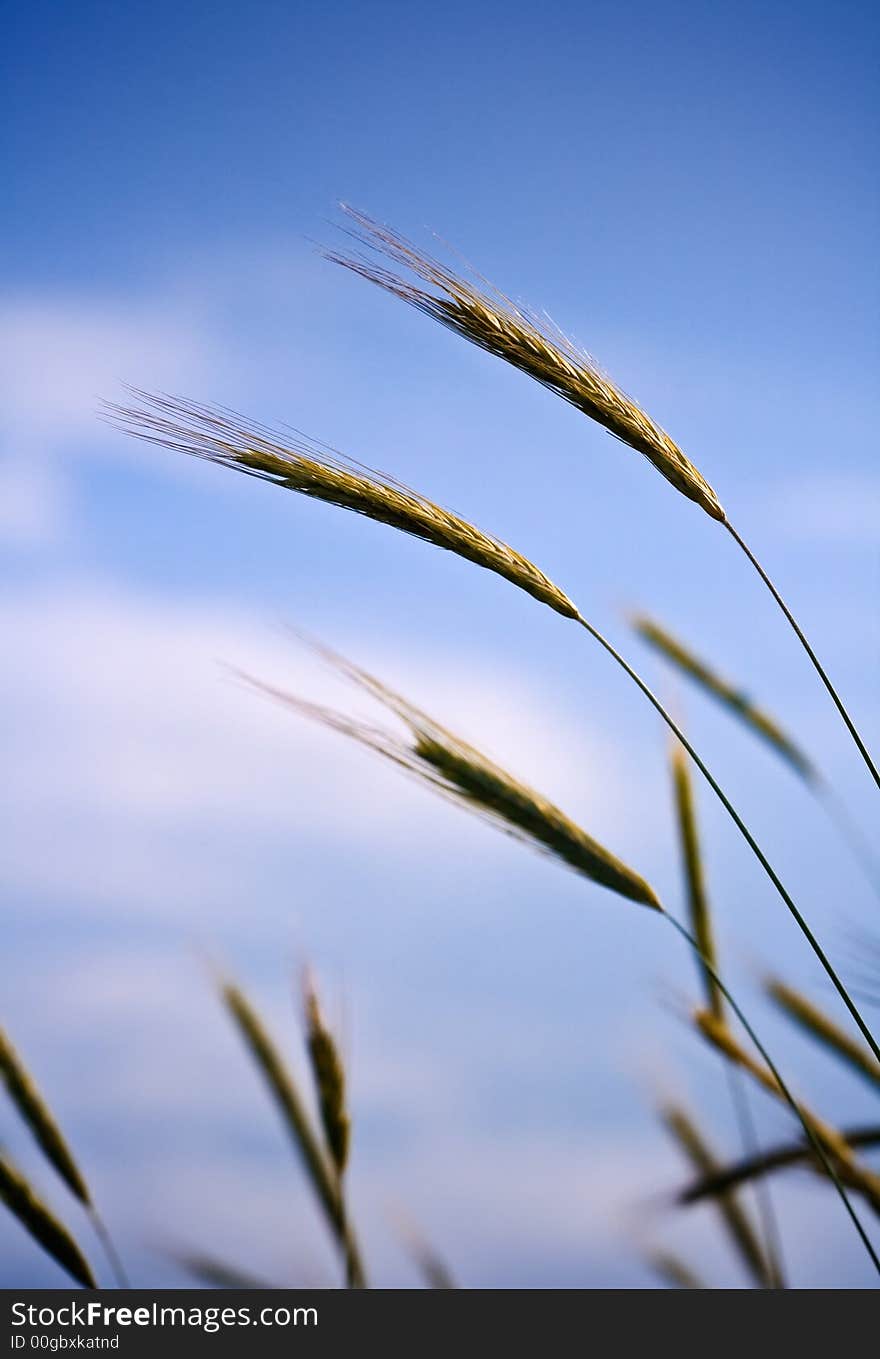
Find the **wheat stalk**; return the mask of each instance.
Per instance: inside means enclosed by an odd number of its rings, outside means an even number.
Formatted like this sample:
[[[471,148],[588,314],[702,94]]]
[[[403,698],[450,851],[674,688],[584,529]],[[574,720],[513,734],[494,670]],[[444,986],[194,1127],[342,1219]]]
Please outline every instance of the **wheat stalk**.
[[[0,1028],[0,1072],[12,1100],[21,1116],[50,1162],[76,1198],[88,1209],[92,1207],[92,1199],[84,1178],[58,1125],[30,1074],[4,1031]]]
[[[827,1150],[821,1132],[815,1128],[809,1115],[795,1098],[770,1055],[739,1004],[710,962],[703,958],[705,965],[713,971],[714,978],[724,997],[766,1065],[767,1071],[774,1080],[778,1089],[775,1093],[783,1099],[795,1114],[819,1163],[829,1178],[876,1271],[880,1275],[880,1259],[864,1227],[847,1194],[841,1176],[835,1166],[835,1155]],[[700,951],[695,937],[672,915],[666,915],[670,925],[696,952]],[[701,1012],[707,1029],[716,1031],[725,1037],[728,1033],[726,1023],[718,1023],[710,1012]],[[735,1053],[727,1052],[727,1055],[737,1060]],[[726,1051],[723,1042],[719,1049]]]
[[[880,1066],[870,1052],[845,1032],[818,1007],[798,991],[781,980],[770,977],[766,983],[766,990],[771,997],[795,1023],[845,1061],[859,1074],[867,1079],[875,1088],[880,1087]]]
[[[259,427],[242,426],[235,414],[169,397],[153,396],[131,388],[140,401],[139,407],[106,406],[113,422],[137,437],[243,470],[247,473],[351,509],[446,548],[500,574],[564,616],[572,618],[596,640],[638,688],[687,751],[725,809],[789,910],[879,1061],[880,1048],[814,934],[749,829],[701,757],[643,679],[607,639],[536,566],[509,547],[388,478],[382,478],[313,445],[303,445],[301,453],[278,443]]]
[[[748,1216],[732,1192],[718,1195],[717,1206],[724,1226],[736,1250],[754,1281],[761,1289],[778,1287],[778,1275],[763,1249]],[[703,1176],[717,1173],[721,1166],[705,1139],[688,1113],[677,1105],[667,1105],[661,1112],[661,1118],[670,1134],[679,1146],[696,1172]]]
[[[791,628],[833,702],[876,785],[880,790],[880,773],[861,735],[829,676],[808,639],[788,605],[770,576],[748,544],[731,523],[727,519],[724,526],[763,582]]]
[[[841,1176],[847,1183],[861,1192],[876,1212],[880,1213],[880,1176],[864,1169],[856,1160],[843,1135],[807,1108],[801,1101],[797,1101],[797,1107],[804,1123],[825,1150],[837,1163]],[[719,1022],[709,1011],[697,1011],[694,1016],[695,1025],[711,1045],[742,1069],[775,1098],[785,1098],[785,1103],[791,1103],[781,1092],[778,1073],[758,1063],[738,1042],[725,1022]]]
[[[315,648],[327,659],[396,714],[411,731],[408,744],[393,734],[362,724],[336,711],[307,702],[291,694],[243,675],[257,690],[277,700],[294,711],[357,740],[515,837],[566,862],[585,876],[658,911],[703,962],[775,1078],[783,1097],[796,1114],[827,1172],[878,1273],[880,1261],[849,1199],[827,1151],[800,1109],[745,1014],[708,959],[702,955],[696,938],[664,909],[652,888],[533,790],[521,784],[366,673],[326,648]]]
[[[0,1198],[25,1229],[42,1247],[76,1282],[89,1289],[96,1289],[98,1286],[90,1267],[81,1250],[66,1227],[42,1201],[29,1183],[5,1155],[0,1155]]]
[[[119,1254],[69,1146],[43,1096],[5,1031],[0,1028],[0,1075],[17,1110],[51,1164],[73,1194],[83,1206],[88,1214],[119,1286],[125,1288],[130,1286]]]
[[[778,722],[754,702],[745,691],[722,676],[657,622],[645,614],[640,613],[630,616],[631,625],[639,636],[666,659],[694,680],[761,738],[775,749],[801,777],[811,784],[819,781],[819,775],[813,763],[799,745],[786,733]]]
[[[351,1122],[347,1107],[345,1070],[337,1045],[323,1018],[313,983],[306,978],[304,999],[306,1043],[316,1087],[320,1114],[327,1146],[339,1177],[343,1176],[347,1164],[350,1142]]]
[[[687,894],[690,928],[698,944],[697,960],[710,1012],[722,1022],[725,1012],[723,993],[716,980],[718,966],[711,912],[707,892],[694,795],[687,759],[680,743],[673,741],[670,752],[675,805]],[[769,1190],[762,1184],[756,1188],[757,1209],[765,1237],[768,1286],[784,1288],[781,1238]],[[757,1146],[753,1120],[741,1073],[735,1067],[725,1062],[725,1070],[735,1114],[746,1153]]]
[[[542,323],[483,280],[483,287],[472,284],[422,252],[406,238],[347,205],[341,205],[355,225],[349,234],[370,253],[354,255],[325,250],[326,257],[385,289],[483,349],[496,355],[562,397],[643,455],[680,492],[701,506],[712,518],[724,525],[771,593],[826,688],[879,788],[880,774],[827,673],[769,575],[727,517],[713,489],[665,431],[602,372],[591,357],[572,344],[554,325]],[[420,279],[428,288],[419,287],[404,275],[374,262],[375,254]]]
[[[767,711],[754,702],[748,693],[722,675],[655,620],[642,613],[631,615],[630,622],[637,634],[665,659],[693,680],[777,753],[801,778],[831,818],[877,890],[880,874],[871,849],[866,845],[859,829],[830,785],[804,750]]]
[[[816,1168],[821,1169],[810,1143],[802,1139],[794,1143],[787,1143],[749,1157],[725,1167],[706,1177],[700,1177],[680,1191],[677,1200],[682,1205],[691,1204],[734,1188],[754,1178],[762,1177],[775,1171],[797,1165],[805,1161],[816,1161]],[[861,1126],[843,1129],[840,1135],[850,1148],[873,1147],[880,1144],[880,1126]]]
[[[337,451],[299,435],[275,433],[233,412],[172,397],[130,389],[140,404],[125,406],[108,403],[104,406],[113,425],[134,436],[218,464],[351,511],[400,530],[498,574],[565,617],[578,618],[576,605],[532,563],[511,547],[397,481],[345,457]]]
[[[538,792],[518,780],[367,673],[322,647],[320,653],[403,722],[408,731],[405,740],[393,732],[359,722],[337,711],[309,703],[285,691],[246,676],[242,676],[256,688],[304,716],[351,737],[411,773],[438,792],[490,822],[518,840],[572,868],[581,875],[629,899],[661,911],[660,901],[650,885]]]
[[[513,365],[605,427],[611,434],[645,456],[675,488],[702,507],[714,519],[723,521],[725,516],[715,492],[673,440],[585,354],[548,321],[541,321],[488,284],[484,289],[470,283],[419,250],[404,237],[349,206],[343,208],[356,225],[350,234],[362,245],[419,278],[432,292],[419,287],[404,276],[374,263],[370,256],[325,251],[326,257],[387,290],[481,348]]]
[[[338,1178],[321,1146],[296,1085],[267,1030],[251,1004],[240,988],[227,981],[221,988],[222,999],[281,1111],[295,1145],[300,1153],[311,1184],[345,1259],[350,1287],[366,1287],[365,1275],[356,1241],[347,1220]]]

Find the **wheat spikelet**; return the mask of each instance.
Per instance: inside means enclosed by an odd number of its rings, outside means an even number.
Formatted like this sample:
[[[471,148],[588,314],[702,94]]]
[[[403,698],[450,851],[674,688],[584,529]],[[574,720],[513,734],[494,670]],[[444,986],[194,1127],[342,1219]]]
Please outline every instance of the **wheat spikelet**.
[[[875,1087],[880,1086],[880,1066],[867,1049],[844,1031],[821,1010],[794,988],[780,980],[770,978],[766,984],[767,992],[792,1020],[813,1037],[833,1051]]]
[[[346,1084],[344,1067],[335,1040],[324,1022],[314,986],[307,977],[305,987],[305,1022],[306,1042],[318,1096],[319,1109],[327,1145],[339,1176],[343,1174],[347,1164],[350,1140],[351,1122],[346,1103]]]
[[[0,1029],[0,1072],[15,1106],[50,1162],[75,1196],[89,1210],[93,1205],[87,1185],[57,1124],[32,1078],[5,1032]]]
[[[337,711],[316,705],[249,677],[242,676],[257,689],[278,700],[296,712],[351,737],[411,773],[443,795],[489,821],[513,837],[562,862],[585,877],[629,899],[662,911],[661,903],[649,884],[532,788],[519,781],[368,674],[326,648],[316,647],[320,654],[397,716],[409,730],[406,741],[392,732],[358,722]]]
[[[762,1288],[776,1286],[777,1280],[774,1271],[766,1257],[748,1216],[732,1192],[718,1196],[718,1210],[725,1228],[751,1277]],[[684,1153],[693,1168],[703,1177],[716,1173],[722,1166],[686,1111],[676,1105],[667,1105],[660,1114],[667,1129]]]
[[[843,1135],[809,1110],[802,1102],[798,1100],[797,1109],[813,1133],[837,1164],[838,1172],[844,1181],[864,1194],[875,1211],[880,1213],[880,1176],[868,1171],[858,1163]],[[709,1011],[697,1011],[694,1017],[697,1028],[712,1045],[736,1065],[749,1072],[756,1082],[776,1098],[788,1103],[774,1074],[751,1057],[741,1046],[724,1022],[719,1022]]]
[[[275,1045],[253,1007],[240,989],[231,982],[222,986],[222,998],[280,1109],[296,1146],[302,1156],[306,1170],[315,1192],[334,1230],[338,1232],[342,1224],[339,1194],[325,1157],[313,1133],[304,1102]]]
[[[717,961],[711,915],[706,887],[697,823],[693,789],[687,757],[677,740],[671,746],[670,754],[672,769],[679,837],[687,887],[688,905],[691,928],[698,945],[698,962],[710,1010],[719,1020],[724,1016],[724,1001],[714,975],[717,970]]]
[[[231,468],[282,487],[355,512],[437,546],[497,574],[567,618],[580,618],[574,603],[530,561],[509,546],[393,479],[344,457],[336,451],[300,436],[275,434],[235,413],[175,398],[131,389],[140,404],[127,407],[107,403],[106,410],[112,423],[133,436]]]
[[[309,1179],[345,1258],[349,1281],[353,1287],[365,1287],[365,1278],[354,1236],[347,1222],[344,1204],[338,1179],[315,1134],[304,1102],[273,1041],[258,1015],[240,988],[228,982],[221,987],[222,998],[281,1111],[295,1145],[300,1153]]]
[[[751,700],[748,694],[722,677],[654,620],[643,614],[631,616],[631,624],[639,636],[669,661],[693,679],[781,755],[807,783],[819,783],[819,776],[812,762],[803,751],[772,717]]]
[[[674,487],[705,510],[714,519],[724,522],[725,514],[714,491],[672,439],[585,354],[548,321],[533,316],[490,285],[476,286],[420,251],[409,240],[346,205],[342,207],[356,225],[350,233],[358,243],[418,277],[434,291],[426,291],[402,275],[373,262],[369,255],[349,255],[326,250],[326,257],[392,293],[461,336],[519,369],[605,427],[610,433],[645,456]]]
[[[45,1205],[25,1178],[4,1155],[0,1155],[0,1198],[19,1222],[42,1247],[75,1281],[87,1288],[94,1289],[98,1287],[91,1269],[82,1252],[65,1226]]]

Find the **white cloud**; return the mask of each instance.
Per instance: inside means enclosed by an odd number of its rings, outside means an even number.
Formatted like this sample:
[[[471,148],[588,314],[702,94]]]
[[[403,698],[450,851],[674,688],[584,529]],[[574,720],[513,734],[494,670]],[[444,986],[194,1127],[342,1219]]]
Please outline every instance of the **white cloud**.
[[[95,910],[118,910],[121,902],[158,915],[229,894],[230,857],[251,838],[261,847],[298,837],[338,844],[342,825],[346,844],[385,841],[402,857],[417,854],[427,838],[439,844],[451,816],[457,836],[467,835],[462,813],[444,807],[387,765],[253,693],[219,666],[223,661],[292,690],[376,718],[371,702],[331,673],[282,630],[259,626],[246,612],[211,602],[175,602],[73,580],[65,586],[37,586],[0,596],[0,623],[10,658],[0,677],[0,692],[10,732],[3,794],[8,843],[2,870],[7,888],[72,895]],[[343,647],[537,785],[601,833],[613,834],[614,816],[624,799],[620,749],[608,752],[596,735],[543,703],[523,675],[499,688],[495,677],[448,651],[403,658],[356,637]],[[498,853],[497,838],[488,830],[475,835],[476,852]]]
[[[95,413],[99,398],[113,395],[120,381],[135,374],[160,387],[200,375],[208,361],[210,345],[198,324],[158,302],[114,304],[74,299],[11,299],[0,304],[0,394],[3,411],[4,440],[10,442],[23,439],[30,444],[54,442],[67,445],[84,437],[97,441],[102,437]]]
[[[211,346],[206,334],[192,317],[181,316],[160,302],[116,304],[60,299],[13,299],[0,300],[0,540],[14,547],[39,548],[58,543],[73,529],[71,483],[74,456],[95,453],[120,442],[98,418],[98,400],[118,394],[120,379],[137,378],[150,386],[179,389],[199,384],[210,360]],[[125,456],[144,456],[135,445]]]

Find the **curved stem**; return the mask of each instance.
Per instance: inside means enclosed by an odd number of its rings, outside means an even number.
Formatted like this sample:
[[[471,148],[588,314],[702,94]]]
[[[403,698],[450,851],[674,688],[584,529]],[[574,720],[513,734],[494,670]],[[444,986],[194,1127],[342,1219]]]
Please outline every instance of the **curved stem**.
[[[681,729],[643,679],[605,637],[581,616],[577,620],[608,653],[635,683],[680,742],[726,810],[789,910],[875,1056],[880,1062],[880,1048],[812,931],[739,814]]]
[[[880,1260],[858,1216],[826,1150],[781,1076],[776,1066],[741,1009],[712,964],[701,951],[696,940],[682,924],[664,910],[664,915],[671,925],[696,953],[728,1002],[777,1083],[781,1093],[796,1115],[807,1136],[810,1144],[832,1182],[876,1270],[880,1275]]]
[[[677,1196],[677,1202],[683,1205],[695,1204],[708,1197],[727,1192],[752,1179],[758,1179],[775,1171],[791,1167],[812,1157],[814,1149],[805,1142],[781,1145],[742,1160],[690,1184]],[[848,1128],[841,1131],[841,1138],[852,1148],[880,1145],[880,1126],[872,1125],[865,1127]]]
[[[100,1242],[109,1263],[117,1285],[120,1289],[130,1289],[131,1285],[121,1259],[107,1227],[98,1211],[93,1205],[89,1205],[88,1212],[94,1230]]]
[[[876,784],[880,789],[880,775],[859,733],[828,676],[796,620],[774,584],[760,563],[746,543],[729,521],[725,519],[724,524],[730,534],[751,563],[777,603],[793,630],[832,699]]]

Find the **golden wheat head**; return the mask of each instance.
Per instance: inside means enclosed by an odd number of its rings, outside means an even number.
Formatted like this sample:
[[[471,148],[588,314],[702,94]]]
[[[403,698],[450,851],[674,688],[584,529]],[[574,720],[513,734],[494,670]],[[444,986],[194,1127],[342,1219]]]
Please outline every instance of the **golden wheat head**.
[[[66,1227],[42,1201],[30,1184],[6,1156],[0,1155],[0,1199],[25,1229],[39,1244],[76,1282],[89,1289],[97,1288],[96,1280],[84,1255]]]
[[[314,1192],[325,1214],[330,1228],[345,1258],[349,1284],[354,1287],[366,1286],[363,1266],[354,1234],[348,1222],[341,1183],[334,1165],[329,1161],[312,1126],[303,1098],[278,1049],[260,1017],[242,990],[234,983],[226,982],[221,985],[221,996],[255,1064],[260,1071],[283,1117],[293,1141],[299,1152]]]
[[[348,255],[326,250],[326,257],[385,289],[481,348],[497,356],[545,386],[607,429],[610,433],[646,457],[676,489],[703,508],[714,519],[725,522],[725,514],[714,491],[673,440],[584,353],[548,321],[539,320],[490,285],[475,286],[419,250],[404,237],[350,207],[342,207],[355,224],[349,234],[361,245],[419,278],[432,292],[416,285],[404,275],[375,263],[371,254]]]
[[[222,998],[240,1033],[249,1052],[265,1081],[283,1116],[295,1145],[299,1151],[316,1196],[320,1202],[334,1231],[338,1234],[343,1228],[342,1208],[338,1189],[325,1157],[314,1135],[304,1101],[275,1044],[249,1000],[237,985],[227,982],[222,985]]]
[[[138,404],[127,406],[106,403],[105,410],[110,422],[132,436],[228,467],[310,497],[355,512],[437,546],[501,576],[567,618],[580,618],[574,603],[527,558],[454,513],[439,506],[395,480],[366,467],[325,446],[298,434],[282,435],[251,422],[236,413],[172,397],[130,389]]]
[[[89,1190],[63,1135],[34,1081],[5,1032],[0,1029],[0,1074],[16,1107],[48,1159],[76,1197],[88,1208],[93,1207]]]
[[[447,797],[489,821],[513,837],[562,862],[589,879],[633,901],[662,911],[660,900],[649,884],[540,794],[513,777],[480,752],[439,725],[434,720],[367,673],[326,648],[316,647],[321,655],[398,717],[407,729],[407,737],[357,721],[337,711],[309,703],[289,693],[243,675],[252,685],[299,713],[348,736],[379,753]]]

